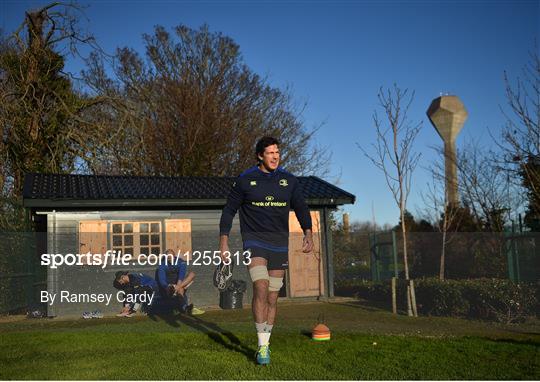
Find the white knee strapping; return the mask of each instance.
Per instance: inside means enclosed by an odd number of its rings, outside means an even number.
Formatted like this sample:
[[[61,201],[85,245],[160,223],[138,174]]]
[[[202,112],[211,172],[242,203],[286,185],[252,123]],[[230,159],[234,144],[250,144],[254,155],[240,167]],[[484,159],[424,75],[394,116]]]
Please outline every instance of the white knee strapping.
[[[269,276],[269,291],[275,292],[280,290],[283,285],[283,277],[277,277]]]
[[[264,279],[265,280],[269,280],[269,276],[268,271],[266,266],[258,265],[260,266],[255,266],[249,269],[249,271],[252,281],[254,282],[258,280]]]

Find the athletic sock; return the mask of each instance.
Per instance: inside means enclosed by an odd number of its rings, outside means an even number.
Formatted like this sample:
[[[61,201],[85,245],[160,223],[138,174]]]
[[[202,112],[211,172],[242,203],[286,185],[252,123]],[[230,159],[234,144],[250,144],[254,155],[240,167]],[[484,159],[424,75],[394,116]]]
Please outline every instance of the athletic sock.
[[[270,333],[257,333],[258,341],[258,346],[268,345],[270,336]]]
[[[266,331],[267,322],[266,321],[262,323],[255,323],[256,331],[258,333],[262,333]]]
[[[268,333],[264,332],[266,333],[258,333],[258,337],[260,334],[259,341],[259,346],[263,345],[267,345],[269,344],[270,334],[272,333]]]
[[[262,323],[255,323],[256,331],[257,329],[258,346],[260,346],[268,344],[268,341],[269,337],[265,331],[266,325],[267,327],[267,323],[266,321]]]
[[[264,339],[266,339],[266,343],[269,344],[269,339],[270,341],[271,332],[273,327],[273,323],[272,325],[268,324],[266,324],[265,329],[265,334],[268,336]]]

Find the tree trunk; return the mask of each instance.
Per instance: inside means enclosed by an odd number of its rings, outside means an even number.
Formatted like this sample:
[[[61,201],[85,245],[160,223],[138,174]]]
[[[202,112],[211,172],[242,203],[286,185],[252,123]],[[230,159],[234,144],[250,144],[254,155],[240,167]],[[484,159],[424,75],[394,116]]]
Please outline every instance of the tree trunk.
[[[407,292],[407,312],[408,316],[413,316],[412,308],[411,293],[409,282],[409,270],[408,266],[407,243],[407,239],[405,222],[404,215],[404,207],[400,208],[402,233],[403,245],[404,268]]]
[[[418,317],[417,307],[416,302],[415,290],[414,281],[412,280],[409,281],[410,285],[410,290],[411,296],[410,296],[412,307],[412,312],[414,317]]]
[[[396,277],[392,277],[391,281],[392,295],[392,310],[393,314],[397,314],[397,309],[396,290]]]
[[[445,256],[446,236],[446,230],[443,231],[442,249],[441,253],[440,262],[439,276],[440,280],[444,280],[445,276]]]

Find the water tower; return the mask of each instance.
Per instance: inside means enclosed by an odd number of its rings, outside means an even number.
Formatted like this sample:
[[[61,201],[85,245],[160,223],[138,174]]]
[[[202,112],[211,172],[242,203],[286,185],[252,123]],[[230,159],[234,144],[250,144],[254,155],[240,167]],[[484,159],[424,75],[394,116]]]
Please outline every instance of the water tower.
[[[458,190],[455,141],[467,118],[468,114],[462,102],[457,96],[449,95],[445,95],[434,99],[428,109],[427,114],[431,122],[444,142],[445,166],[446,191],[448,199],[448,203],[457,206],[458,204]]]

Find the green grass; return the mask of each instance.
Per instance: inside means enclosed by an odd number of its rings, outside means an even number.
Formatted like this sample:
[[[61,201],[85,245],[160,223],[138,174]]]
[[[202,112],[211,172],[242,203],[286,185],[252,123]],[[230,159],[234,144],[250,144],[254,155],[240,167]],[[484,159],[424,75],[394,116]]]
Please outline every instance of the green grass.
[[[253,363],[256,340],[249,310],[207,312],[201,319],[175,317],[87,320],[20,320],[0,323],[0,341],[3,350],[0,354],[0,379],[303,379],[540,379],[540,334],[538,322],[509,326],[446,318],[412,318],[392,315],[381,310],[351,302],[342,304],[332,303],[280,304],[279,322],[271,337],[272,363],[266,367],[259,367]],[[307,334],[321,312],[332,330],[332,340],[328,342],[312,342]]]

